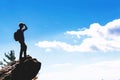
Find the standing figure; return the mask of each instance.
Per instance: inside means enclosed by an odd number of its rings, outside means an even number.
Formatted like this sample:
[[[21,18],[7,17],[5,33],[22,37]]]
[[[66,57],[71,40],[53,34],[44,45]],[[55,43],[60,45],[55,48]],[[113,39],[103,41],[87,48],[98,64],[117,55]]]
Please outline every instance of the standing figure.
[[[17,40],[15,41],[18,41],[20,44],[20,48],[21,46],[20,50],[20,54],[19,58],[20,64],[22,61],[22,56],[24,53],[24,58],[25,60],[27,53],[26,55],[27,47],[25,43],[24,32],[25,31],[28,29],[26,25],[22,23],[19,23],[19,28],[16,33],[17,35],[16,36]],[[15,34],[14,35],[15,37]]]

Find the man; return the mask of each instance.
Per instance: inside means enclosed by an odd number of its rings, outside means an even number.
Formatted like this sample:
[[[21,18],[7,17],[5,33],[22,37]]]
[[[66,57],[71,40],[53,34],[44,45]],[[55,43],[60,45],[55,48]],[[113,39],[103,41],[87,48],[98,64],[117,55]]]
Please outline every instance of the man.
[[[27,47],[25,43],[24,35],[24,31],[26,31],[28,29],[26,25],[22,23],[19,23],[19,27],[18,31],[19,35],[18,36],[19,40],[18,40],[21,46],[19,59],[21,63],[22,59],[22,55],[24,52],[24,60],[26,57],[26,53]]]

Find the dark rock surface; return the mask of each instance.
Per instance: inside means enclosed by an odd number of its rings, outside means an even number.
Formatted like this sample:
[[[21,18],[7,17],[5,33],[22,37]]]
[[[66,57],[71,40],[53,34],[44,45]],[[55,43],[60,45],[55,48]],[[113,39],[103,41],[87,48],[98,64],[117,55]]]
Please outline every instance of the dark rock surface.
[[[11,64],[6,66],[7,67],[3,67],[0,71],[0,80],[32,80],[35,76],[36,78],[36,76],[38,73],[41,67],[41,63],[36,59],[29,56],[28,55],[26,59],[23,59],[22,63],[19,63],[19,61],[16,61],[12,63]]]

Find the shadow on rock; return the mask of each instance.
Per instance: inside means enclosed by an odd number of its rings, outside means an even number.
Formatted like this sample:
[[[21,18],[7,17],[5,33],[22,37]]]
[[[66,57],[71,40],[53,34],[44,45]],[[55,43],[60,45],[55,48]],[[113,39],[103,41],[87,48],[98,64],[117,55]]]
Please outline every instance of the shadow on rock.
[[[23,60],[25,61],[22,61],[22,63],[16,65],[15,69],[12,71],[12,77],[11,75],[12,79],[13,80],[32,80],[38,73],[41,67],[41,63],[34,58],[33,58],[29,56],[28,55],[26,59]]]

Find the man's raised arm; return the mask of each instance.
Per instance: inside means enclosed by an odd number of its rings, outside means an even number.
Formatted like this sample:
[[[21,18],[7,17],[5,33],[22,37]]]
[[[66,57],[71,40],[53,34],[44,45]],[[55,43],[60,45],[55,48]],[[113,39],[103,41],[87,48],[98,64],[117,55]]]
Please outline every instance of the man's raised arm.
[[[24,27],[23,31],[26,31],[28,28],[24,23]]]

